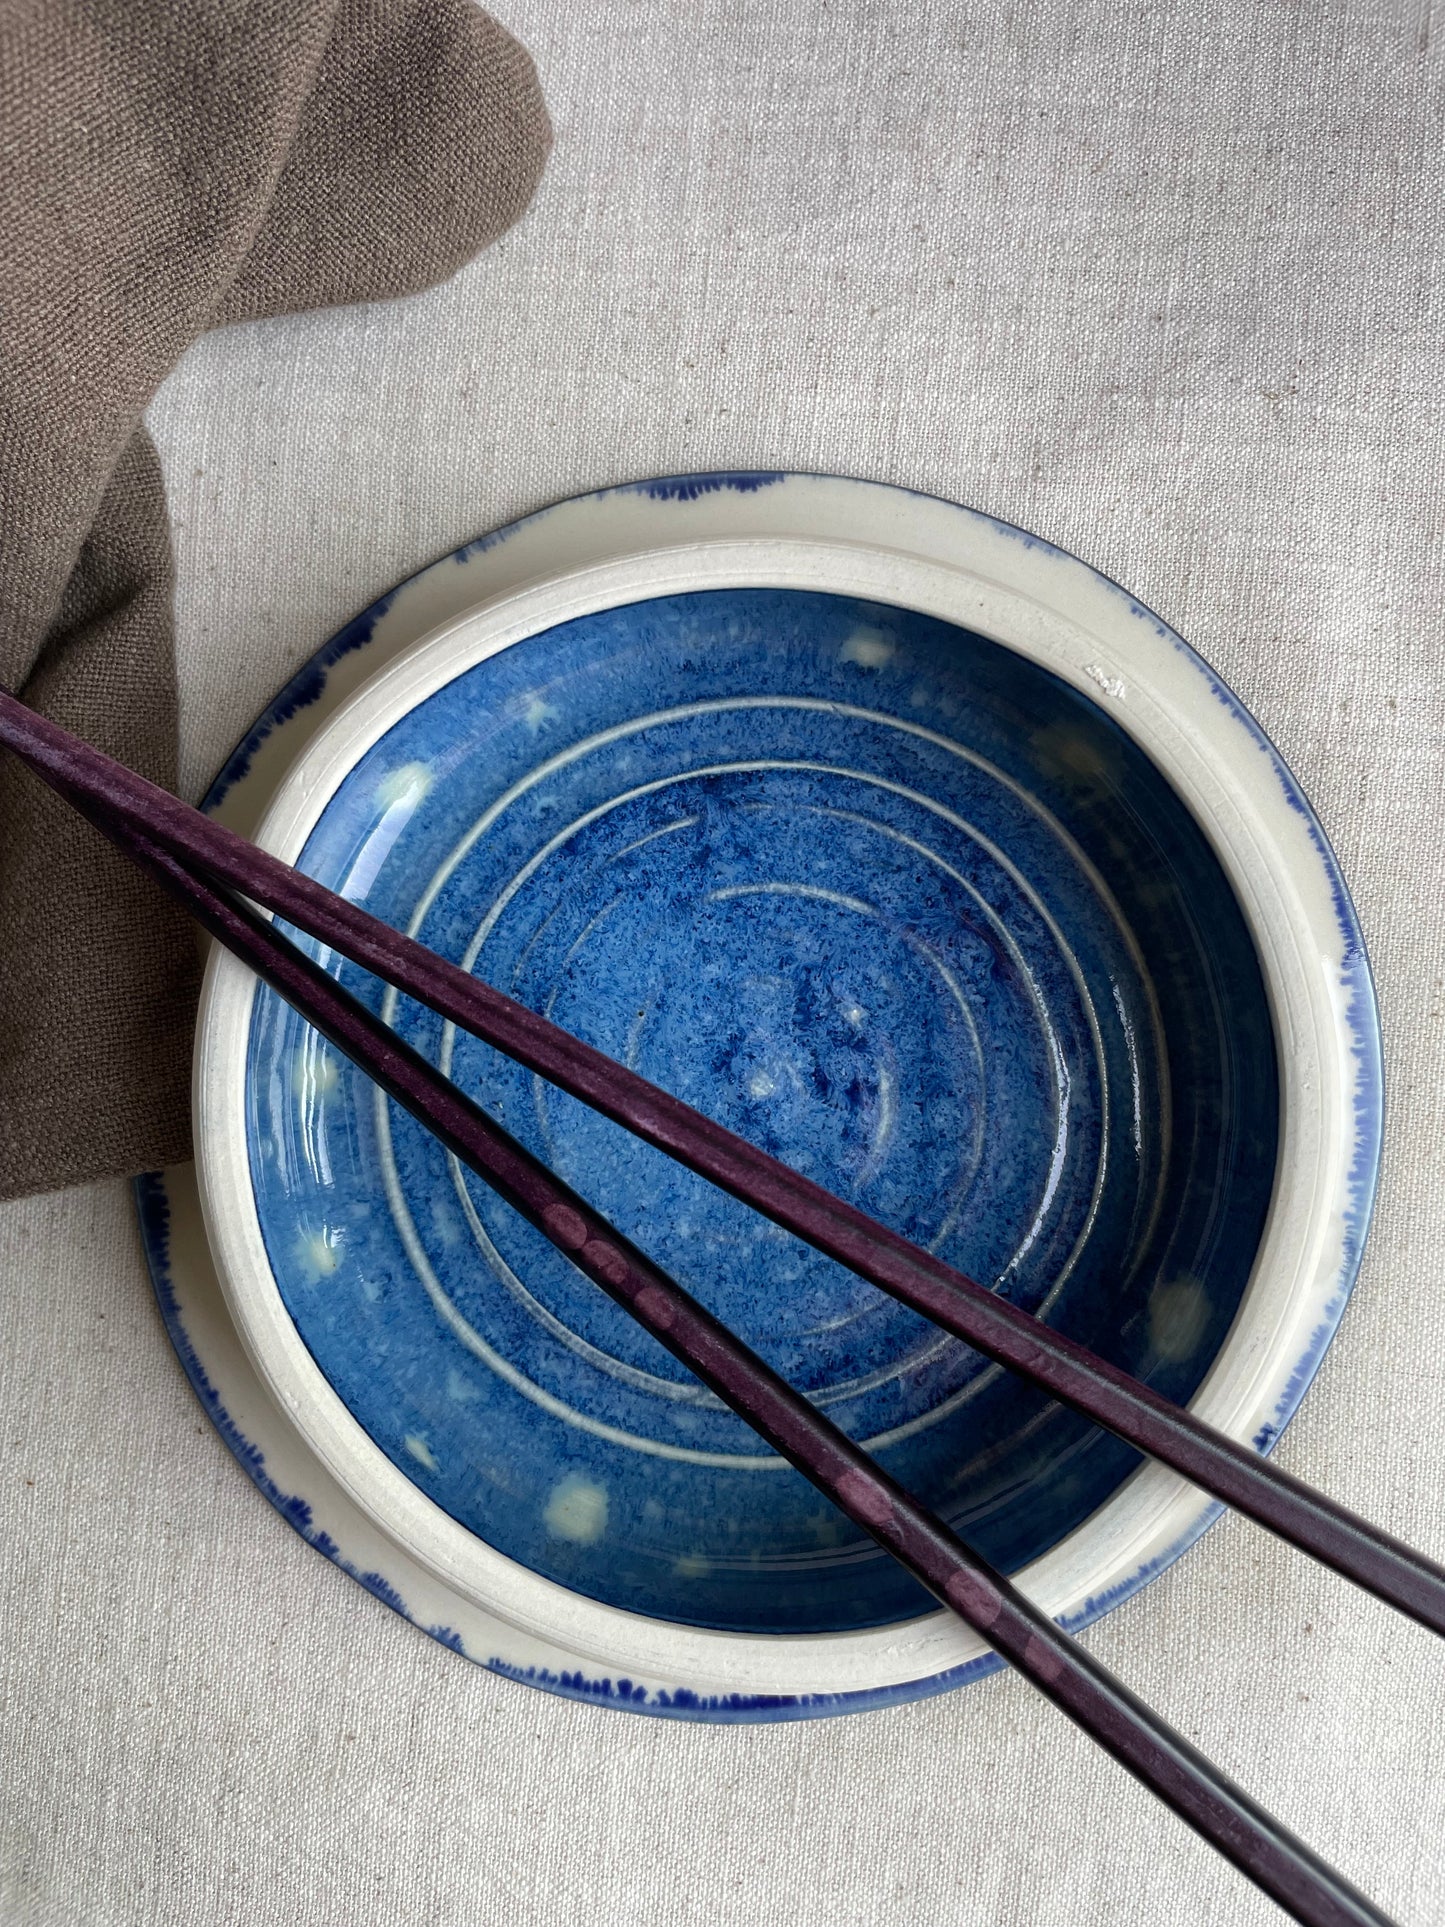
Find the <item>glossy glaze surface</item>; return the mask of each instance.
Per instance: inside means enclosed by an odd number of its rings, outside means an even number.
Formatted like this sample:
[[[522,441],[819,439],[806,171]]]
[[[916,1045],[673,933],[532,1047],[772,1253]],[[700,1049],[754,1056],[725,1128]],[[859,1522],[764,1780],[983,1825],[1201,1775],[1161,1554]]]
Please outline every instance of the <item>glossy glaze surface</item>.
[[[1273,1179],[1278,1087],[1263,983],[1242,915],[1204,838],[1149,759],[1094,704],[1040,667],[951,623],[802,590],[726,590],[637,603],[570,622],[489,657],[419,705],[358,762],[309,839],[304,866],[1030,1307],[1184,1398],[1215,1355],[1247,1280]],[[264,994],[253,1012],[250,1052],[251,1165],[266,1248],[287,1306],[313,1356],[373,1440],[451,1515],[512,1558],[589,1596],[662,1618],[743,1631],[837,1631],[915,1616],[925,1597],[571,1268]],[[394,1020],[516,1132],[1000,1563],[1015,1568],[1057,1541],[1127,1477],[1133,1456],[579,1106],[404,1004]],[[348,965],[344,980],[375,1002],[380,991]]]

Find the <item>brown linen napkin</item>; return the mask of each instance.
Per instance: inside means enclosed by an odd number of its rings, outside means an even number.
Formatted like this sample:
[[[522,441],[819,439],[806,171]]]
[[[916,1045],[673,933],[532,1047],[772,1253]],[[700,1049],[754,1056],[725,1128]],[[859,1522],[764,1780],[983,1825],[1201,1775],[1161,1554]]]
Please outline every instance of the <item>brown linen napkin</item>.
[[[177,763],[169,527],[158,459],[139,417],[163,377],[198,332],[224,322],[416,291],[450,274],[524,211],[547,155],[551,130],[527,53],[470,0],[0,0],[0,684],[155,780],[174,788]],[[96,834],[8,757],[0,757],[0,1198],[157,1166],[189,1155],[188,1073],[198,947],[187,923]]]

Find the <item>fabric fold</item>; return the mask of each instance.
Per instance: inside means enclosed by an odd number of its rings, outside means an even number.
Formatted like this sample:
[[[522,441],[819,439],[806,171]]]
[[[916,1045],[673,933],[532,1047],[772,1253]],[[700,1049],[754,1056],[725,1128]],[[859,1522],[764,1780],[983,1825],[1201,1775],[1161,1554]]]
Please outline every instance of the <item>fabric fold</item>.
[[[415,292],[449,275],[517,219],[533,195],[551,140],[536,74],[523,48],[468,0],[0,0],[0,211],[10,245],[0,334],[0,683],[168,788],[176,783],[177,731],[170,535],[159,463],[140,418],[159,383],[197,334],[220,323]],[[189,1061],[199,952],[188,924],[84,823],[7,757],[0,768],[0,1199],[173,1162],[189,1153]]]

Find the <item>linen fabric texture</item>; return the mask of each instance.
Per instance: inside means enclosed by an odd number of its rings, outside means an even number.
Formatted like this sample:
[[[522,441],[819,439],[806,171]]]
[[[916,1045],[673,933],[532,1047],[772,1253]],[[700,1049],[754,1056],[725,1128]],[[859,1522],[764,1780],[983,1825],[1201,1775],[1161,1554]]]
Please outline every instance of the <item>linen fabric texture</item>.
[[[1076,552],[1158,610],[1235,688],[1288,759],[1338,852],[1372,950],[1386,1045],[1387,1125],[1379,1203],[1355,1297],[1278,1460],[1438,1559],[1445,1550],[1445,836],[1445,368],[1445,11],[1438,0],[1001,1],[965,7],[936,0],[491,0],[536,58],[558,137],[530,215],[457,277],[412,301],[216,330],[187,352],[148,410],[175,514],[182,788],[195,795],[276,691],[348,618],[435,556],[562,496],[643,476],[741,466],[857,473],[969,502]],[[0,1922],[9,1927],[1070,1927],[1280,1927],[1285,1917],[1013,1674],[895,1710],[811,1724],[712,1728],[652,1721],[547,1695],[466,1664],[316,1554],[257,1492],[206,1419],[157,1318],[127,1186],[108,1182],[0,1208]],[[1227,1517],[1154,1584],[1083,1636],[1103,1661],[1406,1927],[1445,1922],[1445,1750],[1440,1642],[1242,1519]]]

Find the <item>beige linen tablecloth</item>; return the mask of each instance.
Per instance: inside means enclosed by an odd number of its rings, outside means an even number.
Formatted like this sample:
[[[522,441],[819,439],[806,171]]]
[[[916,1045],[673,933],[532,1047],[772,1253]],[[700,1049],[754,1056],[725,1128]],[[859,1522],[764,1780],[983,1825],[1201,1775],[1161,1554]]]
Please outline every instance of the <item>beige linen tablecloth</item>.
[[[433,554],[555,496],[647,473],[722,465],[788,466],[876,475],[971,502],[1034,528],[1125,582],[1187,635],[1237,687],[1302,776],[1342,857],[1373,949],[1388,1041],[1390,1123],[1378,1219],[1355,1304],[1281,1455],[1286,1464],[1445,1557],[1445,857],[1445,478],[1440,437],[1445,378],[1445,14],[1438,2],[1120,6],[1092,0],[957,7],[888,0],[514,2],[497,10],[537,56],[558,142],[533,214],[454,284],[406,305],[236,328],[196,347],[151,410],[177,520],[184,782],[194,792],[276,685],[348,615]],[[0,1543],[4,1546],[0,1811],[0,1921],[88,1926],[668,1927],[1072,1927],[1254,1927],[1281,1917],[1012,1676],[922,1705],[816,1725],[723,1729],[656,1723],[551,1699],[472,1669],[407,1626],[302,1544],[250,1486],[198,1410],[155,1314],[123,1186],[14,1204],[0,1213]],[[1411,1927],[1445,1920],[1445,1648],[1243,1523],[1228,1520],[1170,1574],[1088,1636],[1108,1662]]]

